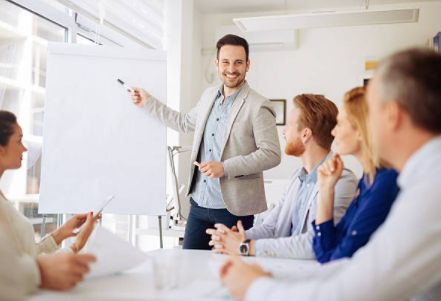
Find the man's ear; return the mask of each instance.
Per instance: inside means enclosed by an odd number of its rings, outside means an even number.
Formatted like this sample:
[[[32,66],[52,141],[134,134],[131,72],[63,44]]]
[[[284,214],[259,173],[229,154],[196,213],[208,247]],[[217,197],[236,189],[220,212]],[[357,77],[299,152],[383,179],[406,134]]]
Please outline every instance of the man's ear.
[[[303,143],[305,144],[312,136],[312,130],[308,128],[304,128],[306,129],[303,129],[302,138]]]
[[[404,109],[396,102],[391,102],[385,105],[388,107],[386,108],[387,120],[387,125],[390,129],[395,130],[399,128],[402,123],[403,119]]]
[[[248,72],[250,67],[250,60],[248,59],[246,68],[246,72]]]
[[[215,60],[215,66],[218,71],[219,68],[219,62],[217,58]]]

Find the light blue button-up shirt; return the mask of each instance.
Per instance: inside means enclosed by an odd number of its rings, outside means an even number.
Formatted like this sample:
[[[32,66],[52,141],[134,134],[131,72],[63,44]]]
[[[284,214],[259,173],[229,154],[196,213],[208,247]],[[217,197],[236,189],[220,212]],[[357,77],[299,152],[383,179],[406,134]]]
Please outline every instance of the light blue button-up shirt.
[[[226,123],[228,119],[233,103],[240,91],[246,84],[245,82],[235,93],[225,98],[222,93],[223,85],[219,88],[217,97],[214,103],[206,124],[197,161],[202,162],[213,161],[220,162],[221,158],[221,151]],[[220,183],[218,178],[210,179],[197,169],[195,188],[192,197],[199,206],[212,209],[225,209],[226,207],[221,194]],[[227,171],[224,164],[225,172],[227,176]]]
[[[304,214],[307,209],[308,201],[314,189],[317,182],[317,172],[318,168],[321,164],[325,162],[330,155],[328,154],[318,165],[314,167],[312,171],[308,174],[305,168],[302,168],[298,177],[300,181],[300,186],[297,193],[296,198],[296,204],[295,209],[292,216],[292,224],[291,235],[296,236],[300,234],[303,227],[302,223]]]

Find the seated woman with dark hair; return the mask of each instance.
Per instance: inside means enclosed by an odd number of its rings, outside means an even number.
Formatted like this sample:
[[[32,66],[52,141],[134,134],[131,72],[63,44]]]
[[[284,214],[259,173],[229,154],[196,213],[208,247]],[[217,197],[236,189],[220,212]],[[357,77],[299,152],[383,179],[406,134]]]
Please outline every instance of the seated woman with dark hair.
[[[93,229],[94,223],[100,216],[94,218],[92,213],[75,215],[40,243],[36,243],[32,223],[13,206],[6,198],[2,191],[0,191],[0,212],[5,218],[4,225],[9,231],[13,239],[15,246],[11,246],[24,255],[20,268],[27,271],[28,276],[23,281],[24,285],[29,287],[30,292],[39,285],[46,288],[55,289],[65,289],[73,286],[74,284],[82,279],[82,274],[88,271],[87,262],[94,260],[94,257],[90,255],[81,257],[63,256],[53,257],[58,260],[53,261],[49,258],[44,257],[39,260],[36,258],[41,254],[49,254],[58,251],[77,254],[85,245]],[[20,168],[23,154],[27,150],[22,143],[22,129],[18,124],[15,115],[6,111],[0,111],[0,179],[6,170],[15,169]],[[52,262],[59,262],[64,258],[72,260],[64,266],[68,267],[79,258],[79,264],[84,266],[78,270],[74,269],[76,276],[68,280],[68,284],[64,281],[67,275],[52,275],[49,271],[53,269],[61,273],[63,266],[53,266]],[[59,249],[61,243],[65,238],[76,236],[75,242],[67,248]],[[73,230],[78,228],[84,225],[78,233],[74,235]],[[52,265],[48,268],[46,264]]]
[[[343,100],[343,107],[338,114],[336,127],[332,131],[337,148],[337,154],[321,165],[318,170],[319,193],[319,199],[316,219],[313,223],[315,235],[313,239],[313,247],[317,260],[322,263],[345,257],[350,257],[368,242],[370,237],[385,220],[398,193],[398,187],[396,182],[398,174],[395,170],[385,168],[379,164],[372,150],[367,123],[368,111],[365,99],[365,88],[357,87],[346,93]],[[359,182],[355,199],[351,203],[341,221],[335,227],[333,218],[334,196],[334,187],[342,172],[343,163],[339,155],[352,155],[359,161],[363,168],[363,176]]]

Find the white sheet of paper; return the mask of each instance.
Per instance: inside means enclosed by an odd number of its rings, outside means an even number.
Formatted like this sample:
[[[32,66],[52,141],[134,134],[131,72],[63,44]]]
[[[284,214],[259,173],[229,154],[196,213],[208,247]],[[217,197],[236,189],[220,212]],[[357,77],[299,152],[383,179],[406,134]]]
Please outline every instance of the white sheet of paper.
[[[102,212],[105,207],[114,199],[114,196],[110,196],[103,200],[102,202],[98,207],[97,205],[93,211],[93,217],[95,217]]]
[[[97,258],[97,262],[90,265],[91,270],[87,277],[92,277],[115,274],[135,267],[141,264],[148,259],[148,256],[134,247],[132,245],[101,227],[97,227],[92,234],[89,240],[87,248],[87,253],[94,254]]]

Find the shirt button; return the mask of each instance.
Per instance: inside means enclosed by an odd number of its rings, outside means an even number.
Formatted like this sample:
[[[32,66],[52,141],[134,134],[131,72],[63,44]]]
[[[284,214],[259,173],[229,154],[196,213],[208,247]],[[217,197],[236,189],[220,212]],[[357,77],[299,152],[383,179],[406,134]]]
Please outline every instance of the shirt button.
[[[353,230],[352,233],[353,236],[357,235],[357,231],[355,230]]]
[[[320,230],[320,227],[318,226],[316,226],[316,230]]]
[[[214,133],[212,133],[212,136],[214,136]]]
[[[219,118],[215,119],[218,121],[219,121]]]
[[[210,152],[213,150],[209,149]]]
[[[320,237],[321,236],[321,232],[318,232],[317,235],[318,236]]]
[[[204,183],[206,183],[206,180],[204,180]]]

